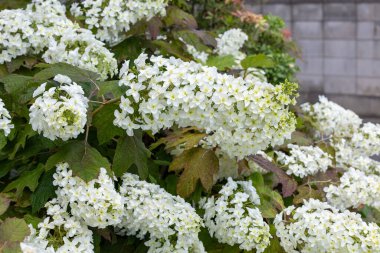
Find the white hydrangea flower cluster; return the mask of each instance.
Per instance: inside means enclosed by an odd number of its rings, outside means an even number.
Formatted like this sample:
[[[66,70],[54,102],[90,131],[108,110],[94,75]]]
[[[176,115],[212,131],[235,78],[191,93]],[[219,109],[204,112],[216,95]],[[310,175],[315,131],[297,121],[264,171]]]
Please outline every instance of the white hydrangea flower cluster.
[[[351,147],[353,149],[357,152],[356,153],[360,154],[364,156],[371,156],[375,155],[380,154],[380,125],[378,124],[374,124],[369,122],[364,124],[363,125],[358,131],[353,134],[348,143]]]
[[[355,113],[350,110],[345,109],[339,105],[329,100],[323,96],[319,96],[319,102],[312,105],[308,103],[302,104],[301,107],[304,113],[308,116],[314,121],[316,130],[318,130],[320,135],[333,135],[339,137],[352,136],[353,133],[357,131],[362,123],[362,120]]]
[[[43,55],[43,59],[48,63],[64,62],[78,67],[84,69],[98,73],[103,80],[107,78],[108,75],[112,76],[117,73],[117,62],[113,57],[114,55],[106,48],[105,48],[103,43],[95,38],[89,30],[83,29],[69,29],[64,33],[61,36],[59,40],[51,40],[47,51]]]
[[[204,198],[200,201],[200,207],[205,209],[204,220],[207,227],[211,235],[215,237],[219,242],[231,245],[239,245],[239,248],[248,251],[255,249],[258,253],[263,252],[270,243],[271,237],[268,224],[264,221],[260,211],[255,205],[260,205],[260,199],[255,189],[250,181],[234,181],[228,177],[228,181],[219,192],[218,197]]]
[[[342,210],[352,207],[357,208],[364,204],[371,206],[378,209],[380,208],[380,176],[374,175],[367,175],[362,171],[351,168],[340,178],[340,185],[335,185],[331,184],[323,189],[326,193],[326,198],[330,204]]]
[[[70,216],[65,209],[61,207],[56,198],[46,204],[48,217],[38,224],[38,229],[36,230],[30,225],[31,234],[20,245],[23,253],[90,253],[94,251],[92,232],[82,223],[75,218]]]
[[[83,89],[69,78],[69,77],[61,75],[56,75],[54,80],[60,84],[58,87],[53,87],[46,90],[46,83],[44,83],[35,90],[33,94],[35,101],[30,108],[30,123],[33,129],[39,133],[42,133],[44,137],[54,140],[60,138],[65,141],[72,138],[76,138],[79,134],[84,132],[84,127],[87,120],[88,99],[84,95]]]
[[[84,21],[88,29],[92,30],[96,33],[96,37],[101,40],[112,44],[116,44],[125,38],[125,33],[130,30],[131,26],[141,20],[148,20],[152,18],[157,14],[163,16],[166,14],[166,8],[168,4],[168,0],[84,0],[79,3],[75,3],[71,6],[70,11],[73,16],[79,18],[84,18]]]
[[[359,152],[351,147],[353,146],[346,139],[342,139],[332,143],[335,150],[335,154],[336,166],[342,168],[346,170],[349,168],[353,168],[362,171],[368,175],[375,174],[380,176],[380,162],[374,160],[367,156],[364,156]]]
[[[57,171],[53,176],[54,178],[53,185],[58,186],[56,193],[58,199],[63,206],[70,206],[70,211],[72,215],[84,221],[85,224],[92,227],[104,228],[110,225],[116,225],[121,222],[121,218],[124,212],[124,204],[121,195],[115,190],[114,179],[109,176],[105,168],[101,168],[98,178],[87,182],[78,177],[73,176],[68,164],[66,163],[57,164]]]
[[[305,201],[303,206],[297,208],[292,205],[276,216],[274,222],[281,245],[287,253],[296,253],[300,252],[305,253],[329,252],[340,253],[357,253],[380,252],[380,229],[376,223],[365,223],[361,218],[359,214],[348,211],[341,212],[337,209],[324,202],[317,200],[311,199]]]
[[[9,112],[5,107],[5,105],[2,99],[0,97],[0,131],[3,131],[4,136],[8,136],[13,128],[14,128],[14,126],[11,122],[11,116]]]
[[[151,130],[155,134],[162,129],[169,128],[175,124],[181,127],[196,126],[209,134],[202,142],[205,146],[219,147],[227,155],[240,159],[265,149],[270,145],[280,145],[288,138],[295,129],[295,119],[293,114],[288,110],[288,106],[296,101],[293,97],[295,90],[288,84],[274,86],[270,84],[258,84],[245,80],[240,77],[236,78],[230,75],[217,73],[216,68],[203,66],[194,62],[187,62],[174,58],[164,58],[160,56],[151,56],[149,63],[147,54],[141,54],[134,62],[136,67],[130,68],[127,61],[121,70],[121,78],[119,85],[128,87],[126,94],[121,99],[120,110],[115,111],[115,119],[114,124],[126,130],[128,135],[133,135],[133,129]]]
[[[57,0],[35,0],[24,9],[6,10],[0,12],[0,29],[2,32],[0,35],[0,63],[8,62],[19,56],[30,54],[38,54],[42,53],[42,58],[49,63],[53,63],[64,62],[88,70],[100,73],[102,79],[106,79],[108,75],[113,76],[117,71],[117,61],[113,58],[113,54],[109,50],[105,48],[103,43],[97,40],[91,32],[85,29],[80,28],[79,25],[72,22],[65,16],[65,7]]]
[[[217,44],[215,51],[218,55],[233,55],[236,60],[236,64],[238,64],[239,65],[241,60],[242,60],[247,56],[242,52],[240,50],[248,39],[248,35],[238,28],[233,28],[223,33],[218,35],[218,38],[216,38]]]
[[[276,151],[277,157],[277,162],[282,165],[286,167],[286,173],[289,175],[294,175],[298,177],[303,178],[310,175],[314,175],[320,172],[327,172],[328,166],[332,166],[332,157],[326,153],[318,147],[308,146],[301,146],[290,144],[288,144],[289,151],[289,155],[286,154],[280,151]]]
[[[203,224],[202,220],[197,214],[193,207],[192,207],[181,198],[170,194],[157,185],[152,184],[139,180],[138,176],[126,172],[123,177],[123,182],[120,188],[120,192],[124,198],[125,207],[124,216],[121,223],[116,227],[119,234],[124,235],[134,235],[141,239],[148,234],[150,238],[145,244],[149,247],[149,253],[164,252],[192,252],[197,253],[205,252],[202,243],[198,238],[198,234]]]

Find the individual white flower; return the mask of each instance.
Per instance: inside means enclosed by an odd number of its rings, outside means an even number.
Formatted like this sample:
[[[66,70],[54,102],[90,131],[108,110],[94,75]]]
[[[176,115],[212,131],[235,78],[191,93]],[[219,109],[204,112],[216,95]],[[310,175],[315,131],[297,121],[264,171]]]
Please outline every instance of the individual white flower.
[[[357,131],[362,123],[362,121],[355,113],[350,110],[345,109],[339,105],[329,100],[323,96],[319,96],[319,102],[312,105],[308,103],[302,104],[301,107],[304,113],[312,119],[315,127],[319,134],[328,136],[332,135],[335,137],[351,137],[353,133]]]
[[[222,56],[226,55],[230,55],[234,57],[236,61],[237,66],[240,66],[240,61],[244,59],[247,56],[242,52],[240,50],[248,39],[248,35],[245,33],[239,28],[236,28],[228,30],[222,34],[219,34],[217,39],[216,37],[217,45],[217,46],[215,50],[215,53]]]
[[[83,220],[86,225],[93,227],[104,228],[110,225],[116,225],[120,223],[123,214],[124,204],[121,195],[116,190],[114,184],[114,179],[108,176],[106,169],[101,168],[98,178],[87,182],[78,177],[73,176],[68,164],[66,163],[57,164],[57,171],[53,176],[54,178],[53,185],[58,186],[56,191],[58,199],[63,206],[69,205],[71,214],[81,220]]]
[[[38,224],[38,228],[36,230],[30,225],[31,234],[20,244],[21,249],[23,253],[63,253],[67,252],[78,253],[90,253],[94,251],[92,232],[82,223],[75,218],[70,216],[57,200],[58,199],[53,199],[46,204],[47,210],[47,217],[43,221]]]
[[[303,178],[310,175],[314,175],[320,172],[326,172],[329,166],[332,166],[332,157],[326,153],[318,147],[308,146],[301,146],[290,144],[288,144],[289,151],[289,155],[279,151],[276,151],[277,157],[277,162],[282,165],[286,167],[286,173],[289,175],[294,175]]]
[[[219,242],[231,245],[238,245],[240,249],[249,251],[255,249],[258,253],[263,252],[270,243],[271,236],[269,232],[269,226],[263,219],[261,213],[257,207],[260,203],[260,199],[255,189],[250,181],[234,181],[230,177],[228,181],[219,192],[218,196],[200,200],[200,205],[205,211],[204,218],[206,226],[211,236],[214,236]]]
[[[270,84],[258,84],[240,77],[236,78],[231,75],[217,73],[216,68],[203,66],[194,62],[187,62],[174,58],[165,58],[161,56],[151,56],[149,60],[147,55],[141,54],[134,62],[134,68],[127,68],[127,64],[122,67],[126,72],[121,72],[119,85],[129,88],[122,99],[124,102],[120,104],[120,110],[115,111],[115,117],[114,124],[126,130],[128,134],[132,135],[134,129],[151,130],[154,134],[163,129],[169,128],[175,125],[182,127],[195,126],[209,135],[200,143],[207,147],[219,147],[221,151],[232,158],[236,157],[240,160],[247,156],[266,149],[270,145],[281,145],[285,139],[290,137],[291,133],[295,128],[295,118],[287,107],[295,102],[293,95],[294,90],[290,91],[287,85],[274,86]]]
[[[332,184],[323,189],[326,193],[326,198],[329,203],[337,208],[344,210],[351,207],[357,208],[364,204],[375,208],[380,209],[380,176],[374,175],[367,175],[362,171],[351,168],[340,178],[339,186]]]
[[[187,203],[181,198],[170,194],[157,185],[151,184],[141,180],[135,175],[128,173],[123,175],[123,180],[120,191],[124,199],[125,206],[124,215],[121,223],[116,226],[117,233],[123,235],[134,235],[141,239],[149,234],[149,240],[145,243],[149,248],[149,253],[164,252],[192,252],[197,253],[205,252],[202,243],[198,238],[198,234],[203,225],[202,220],[191,205]]]
[[[326,203],[318,200],[311,199],[305,200],[303,205],[297,208],[293,206],[288,207],[275,217],[274,224],[276,228],[276,233],[284,250],[289,253],[319,253],[323,252],[346,253],[357,253],[380,252],[380,229],[376,223],[365,223],[361,218],[359,214],[351,212],[347,210],[342,212]]]
[[[88,99],[84,95],[83,89],[68,77],[63,77],[60,75],[54,80],[59,81],[64,81],[68,83],[62,83],[57,87],[53,87],[45,91],[46,83],[42,84],[34,93],[35,101],[30,108],[30,123],[32,126],[33,130],[43,134],[43,136],[52,140],[59,138],[63,140],[67,140],[72,138],[76,138],[79,134],[84,132],[84,127],[87,120]]]
[[[125,33],[129,31],[132,25],[142,20],[149,20],[156,15],[164,16],[166,13],[166,8],[168,4],[168,0],[90,0],[85,0],[78,3],[74,3],[69,10],[74,17],[84,17],[84,22],[87,28],[91,30],[95,33],[97,38],[108,43],[115,44],[121,41],[125,38]]]
[[[12,128],[13,130],[14,126],[11,122],[11,115],[10,115],[8,110],[5,107],[5,105],[2,99],[0,97],[0,135],[2,131],[4,135],[7,136],[10,134]]]

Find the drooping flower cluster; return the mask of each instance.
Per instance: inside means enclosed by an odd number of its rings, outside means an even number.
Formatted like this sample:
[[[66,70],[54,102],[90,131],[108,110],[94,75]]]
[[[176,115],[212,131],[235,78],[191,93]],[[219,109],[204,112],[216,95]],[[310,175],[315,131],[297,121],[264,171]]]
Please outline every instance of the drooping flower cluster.
[[[8,136],[13,128],[14,128],[14,126],[11,122],[11,117],[8,110],[5,107],[5,105],[2,99],[0,97],[0,134],[5,134],[3,135]]]
[[[276,151],[277,157],[277,162],[282,165],[286,166],[286,173],[289,175],[294,175],[303,178],[310,175],[314,175],[320,172],[326,172],[328,166],[332,166],[331,156],[323,151],[319,147],[307,146],[301,146],[290,144],[288,144],[289,151],[289,155],[279,151]]]
[[[42,58],[49,63],[53,63],[64,62],[81,68],[99,73],[102,79],[106,79],[108,75],[113,76],[117,71],[117,63],[110,51],[104,47],[103,43],[97,40],[91,32],[70,21],[65,15],[65,7],[57,0],[35,0],[24,9],[6,10],[0,12],[0,30],[2,31],[0,37],[0,63],[8,62],[17,57],[29,54],[34,55],[42,53]]]
[[[84,22],[88,29],[92,30],[100,40],[114,44],[125,38],[125,33],[130,30],[131,26],[141,20],[149,20],[157,14],[163,16],[167,13],[165,9],[168,3],[168,0],[85,0],[78,3],[74,3],[71,7],[70,11],[73,16],[80,18],[84,18]]]
[[[40,253],[89,253],[94,252],[92,232],[81,222],[74,217],[72,217],[67,213],[65,209],[61,207],[56,198],[46,204],[48,217],[38,224],[37,230],[30,225],[31,235],[26,238],[20,245],[23,253],[37,252]]]
[[[124,235],[135,235],[141,239],[148,234],[150,239],[145,243],[149,248],[149,253],[164,252],[190,252],[199,253],[204,252],[203,244],[198,238],[198,234],[203,223],[201,219],[193,208],[181,198],[170,194],[157,185],[152,184],[139,180],[137,176],[126,172],[123,177],[123,182],[120,188],[120,192],[124,198],[125,207],[124,214],[122,221],[117,227],[117,233]]]
[[[242,52],[240,50],[248,39],[248,36],[242,30],[238,28],[228,30],[222,34],[219,34],[217,39],[216,37],[217,45],[215,52],[219,55],[232,55],[236,59],[236,63],[239,64],[241,60],[245,58],[246,55]]]
[[[376,223],[365,223],[361,218],[359,214],[348,211],[341,212],[337,209],[324,202],[317,200],[311,199],[304,202],[303,206],[297,208],[293,206],[288,207],[275,217],[274,224],[277,231],[277,235],[280,239],[281,245],[287,253],[296,253],[300,252],[305,253],[329,252],[340,253],[357,253],[380,252],[380,229]]]
[[[113,178],[108,176],[106,169],[101,168],[98,178],[87,182],[78,177],[73,176],[68,164],[66,163],[57,164],[57,170],[54,176],[53,184],[59,188],[56,191],[58,199],[63,206],[70,206],[70,211],[72,215],[83,221],[87,225],[93,227],[104,228],[110,225],[115,225],[120,224],[124,209],[124,204],[121,195],[116,191]]]
[[[342,210],[352,207],[357,208],[364,204],[371,206],[375,208],[380,208],[380,176],[374,175],[366,175],[364,172],[350,168],[340,179],[340,185],[334,185],[332,184],[323,189],[326,193],[326,198],[331,205]]]
[[[80,133],[84,132],[84,127],[87,120],[87,115],[88,99],[84,95],[83,89],[69,78],[68,76],[58,75],[53,79],[60,84],[58,87],[53,87],[46,90],[46,83],[44,83],[35,90],[33,94],[35,101],[30,108],[30,123],[32,126],[33,130],[43,134],[43,136],[52,140],[59,138],[66,140],[77,137]]]
[[[285,138],[289,138],[291,133],[295,128],[295,117],[288,109],[288,105],[295,103],[294,97],[295,87],[288,83],[276,86],[269,84],[258,84],[245,80],[240,77],[236,78],[230,75],[217,73],[216,68],[209,67],[193,62],[187,62],[174,58],[164,58],[160,56],[151,56],[149,60],[147,55],[142,54],[134,61],[135,67],[129,68],[129,62],[125,63],[121,71],[121,78],[119,85],[128,87],[126,94],[121,98],[120,111],[115,111],[115,119],[114,124],[126,130],[129,135],[133,135],[133,129],[151,130],[154,134],[163,129],[171,127],[175,124],[181,127],[195,126],[209,134],[203,141],[203,145],[207,146],[218,147],[225,153],[231,157],[238,157],[239,159],[265,149],[270,145],[277,145],[282,144]]]
[[[361,125],[362,121],[355,113],[350,110],[345,109],[339,105],[329,100],[323,96],[319,96],[319,102],[312,105],[308,103],[302,104],[301,107],[304,113],[312,119],[315,127],[319,134],[328,136],[333,135],[339,137],[351,136]]]
[[[208,228],[210,235],[215,237],[219,242],[231,245],[238,245],[240,249],[249,251],[255,249],[259,253],[264,251],[269,244],[271,236],[269,232],[269,225],[264,221],[260,211],[257,207],[260,203],[260,199],[255,189],[250,181],[233,181],[230,177],[228,181],[219,192],[218,198],[213,196],[207,199],[203,198],[200,202],[201,208],[205,209],[204,219],[206,227]]]

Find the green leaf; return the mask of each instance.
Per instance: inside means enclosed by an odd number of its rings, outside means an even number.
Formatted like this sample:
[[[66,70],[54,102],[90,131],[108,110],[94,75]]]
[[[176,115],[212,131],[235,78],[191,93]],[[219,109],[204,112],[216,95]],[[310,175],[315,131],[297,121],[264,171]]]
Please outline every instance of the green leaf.
[[[0,151],[5,147],[7,143],[7,139],[2,131],[1,133],[0,131]]]
[[[21,131],[19,131],[16,137],[16,142],[14,145],[13,151],[9,154],[9,159],[12,160],[15,158],[16,154],[19,150],[24,148],[26,143],[27,139],[37,134],[35,133],[31,126],[32,125],[27,124]]]
[[[7,93],[17,100],[20,103],[24,104],[28,102],[28,101],[32,99],[32,95],[34,91],[40,84],[41,83],[33,79],[33,77],[14,74],[10,74],[0,79],[0,82],[4,83],[4,87]]]
[[[208,59],[206,64],[209,66],[213,66],[217,68],[218,70],[223,71],[231,68],[236,64],[235,61],[234,57],[231,55],[226,55],[222,56],[210,56]]]
[[[31,224],[34,228],[37,228],[39,223],[43,220],[42,219],[31,215],[30,214],[26,214],[25,216],[24,214],[24,219],[27,224]]]
[[[283,200],[281,196],[277,191],[273,191],[265,182],[263,177],[261,173],[255,172],[250,177],[251,180],[253,185],[256,189],[257,192],[260,197],[260,204],[258,207],[262,214],[264,218],[273,218],[277,215],[279,211],[281,211],[285,208]]]
[[[191,148],[193,149],[186,150],[181,154],[174,159],[169,167],[169,171],[173,171],[178,172],[183,171],[178,181],[177,186],[177,192],[180,196],[185,197],[189,197],[195,190],[195,188],[199,180],[206,191],[210,191],[214,183],[214,177],[217,173],[219,168],[219,162],[217,157],[213,151],[211,150],[200,148]]]
[[[20,242],[24,240],[26,236],[30,235],[30,231],[28,226],[25,220],[17,218],[8,218],[4,220],[4,221],[0,226],[0,244],[6,242]]]
[[[311,186],[299,186],[297,189],[298,194],[295,195],[293,199],[293,202],[295,205],[302,204],[304,200],[313,199],[318,199],[322,200],[324,195],[322,191],[320,190],[313,189]]]
[[[36,168],[30,171],[26,171],[21,174],[21,176],[14,181],[7,185],[3,191],[4,192],[8,192],[12,190],[16,190],[16,196],[17,198],[21,197],[23,191],[26,187],[30,189],[33,193],[38,185],[38,181],[44,169],[44,165],[40,164]]]
[[[110,170],[110,164],[108,160],[99,153],[96,149],[92,147],[88,144],[82,141],[73,141],[61,147],[59,151],[48,159],[45,166],[46,170],[53,168],[57,164],[61,162],[67,162],[74,175],[79,177],[88,182],[93,179],[97,178],[101,167]]]
[[[98,82],[99,90],[99,91],[98,95],[101,96],[109,94],[113,94],[113,98],[117,98],[125,94],[125,93],[127,89],[125,86],[118,86],[119,80],[113,80],[111,81]]]
[[[10,199],[7,198],[5,194],[0,194],[0,215],[4,214],[7,210],[10,204]]]
[[[40,210],[50,198],[52,198],[56,196],[55,192],[55,188],[53,184],[53,178],[54,170],[50,170],[43,174],[43,175],[38,186],[31,196],[32,213],[34,213]]]
[[[241,61],[241,64],[244,69],[249,69],[247,68],[253,67],[258,68],[256,67],[266,68],[270,68],[274,67],[274,61],[265,55],[263,54],[259,54],[255,55],[250,55]]]
[[[99,74],[89,71],[81,69],[65,63],[57,63],[55,64],[45,65],[46,68],[34,75],[35,80],[36,79],[43,80],[47,80],[52,78],[59,74],[65,75],[70,77],[74,82],[89,82],[97,80],[100,76]]]
[[[282,188],[282,194],[284,197],[288,197],[292,195],[296,189],[297,187],[297,182],[292,178],[286,174],[283,170],[267,159],[261,155],[254,155],[248,157],[251,159],[261,167],[266,170],[271,172],[275,174],[277,180],[277,184],[281,184]]]
[[[154,47],[159,49],[163,55],[171,55],[186,61],[190,60],[189,59],[183,53],[182,49],[176,45],[172,43],[169,43],[165,41],[161,40],[157,40],[149,42],[154,46]]]
[[[94,115],[92,124],[97,128],[97,137],[100,145],[105,143],[110,140],[116,136],[120,136],[124,135],[125,131],[122,129],[114,125],[113,122],[115,118],[114,114],[115,110],[119,109],[118,105],[114,104],[107,104]]]
[[[154,143],[150,146],[150,150],[153,150],[159,146],[163,144],[165,145],[165,149],[170,150],[174,149],[175,148],[180,145],[184,147],[185,150],[188,149],[192,148],[197,145],[198,145],[199,141],[204,138],[207,134],[196,132],[197,129],[193,127],[187,127],[189,128],[180,129],[169,133],[167,136],[160,139],[156,142]]]
[[[113,170],[116,176],[121,177],[133,164],[137,167],[139,175],[142,179],[146,179],[148,176],[148,158],[150,155],[150,150],[146,149],[145,145],[142,141],[142,133],[136,130],[134,136],[125,136],[119,139],[117,145],[113,161]]]
[[[120,62],[124,61],[125,60],[133,60],[137,58],[141,53],[144,47],[145,49],[146,47],[146,42],[140,38],[135,36],[127,39],[112,48],[112,52],[116,53],[115,54],[116,59]]]
[[[167,9],[167,14],[165,18],[163,20],[167,27],[168,26],[172,26],[185,28],[196,29],[198,25],[194,17],[193,16],[174,6],[169,6]]]

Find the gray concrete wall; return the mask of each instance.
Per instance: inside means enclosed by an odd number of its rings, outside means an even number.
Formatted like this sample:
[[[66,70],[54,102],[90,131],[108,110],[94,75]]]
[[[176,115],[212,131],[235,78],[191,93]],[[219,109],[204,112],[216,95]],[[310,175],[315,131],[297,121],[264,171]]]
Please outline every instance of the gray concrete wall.
[[[301,100],[316,101],[318,94],[324,94],[331,99],[356,112],[366,118],[380,118],[380,0],[245,0],[246,6],[256,12],[269,13],[280,16],[285,20],[292,32],[294,40],[298,42],[303,52],[303,58],[298,61],[301,71],[298,76],[302,95]]]

